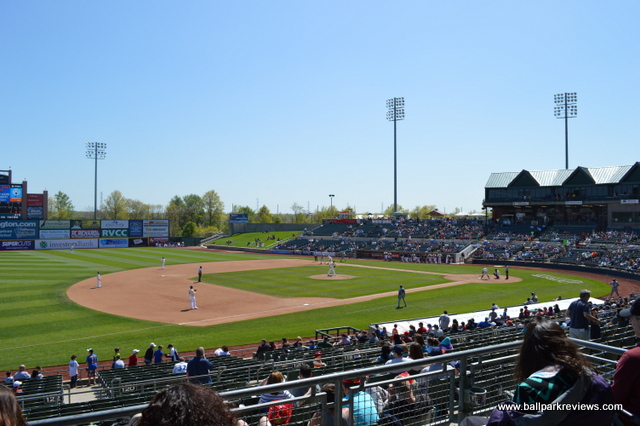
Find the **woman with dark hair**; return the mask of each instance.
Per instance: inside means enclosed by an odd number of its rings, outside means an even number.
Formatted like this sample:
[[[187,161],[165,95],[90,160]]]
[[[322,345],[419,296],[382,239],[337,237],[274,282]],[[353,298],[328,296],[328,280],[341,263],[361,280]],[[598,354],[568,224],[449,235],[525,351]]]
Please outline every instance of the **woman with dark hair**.
[[[529,322],[515,367],[515,376],[520,383],[516,388],[514,398],[515,404],[599,404],[600,410],[537,409],[523,410],[522,405],[519,411],[494,411],[487,425],[500,424],[510,424],[499,422],[510,421],[520,424],[548,426],[561,425],[565,426],[578,425],[598,426],[611,424],[613,412],[604,410],[603,404],[614,404],[613,394],[608,383],[600,376],[596,374],[595,369],[579,351],[577,345],[567,337],[564,330],[555,322],[536,316]]]
[[[421,345],[414,341],[409,347],[409,357],[411,360],[424,359],[425,357],[423,349]],[[421,370],[425,367],[424,363],[423,365],[417,366],[408,371],[409,375],[419,374]]]
[[[23,416],[20,406],[12,392],[11,392],[4,387],[0,385],[0,424],[6,426],[28,426]]]
[[[140,418],[134,426],[190,426],[194,425],[209,426],[226,426],[247,425],[242,421],[237,421],[233,414],[220,396],[208,387],[185,382],[181,384],[165,388],[156,395],[147,408],[143,410]]]
[[[393,359],[393,357],[391,347],[389,344],[385,343],[385,344],[381,346],[381,353],[379,357],[373,362],[376,364],[383,364],[392,359]]]

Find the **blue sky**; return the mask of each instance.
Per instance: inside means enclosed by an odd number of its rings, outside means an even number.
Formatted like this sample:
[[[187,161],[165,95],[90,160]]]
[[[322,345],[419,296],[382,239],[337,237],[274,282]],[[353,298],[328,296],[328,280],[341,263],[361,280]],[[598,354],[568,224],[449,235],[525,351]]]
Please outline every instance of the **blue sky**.
[[[358,212],[377,212],[393,203],[393,124],[386,120],[386,98],[405,97],[407,118],[398,124],[398,203],[407,209],[430,203],[443,210],[480,210],[486,181],[492,172],[564,168],[564,121],[553,117],[554,93],[578,92],[578,117],[569,121],[569,166],[597,167],[632,164],[639,160],[640,36],[640,1],[598,1],[379,1],[357,2],[331,1],[187,1],[0,1],[0,140],[3,153],[0,169],[12,168],[14,181],[28,180],[30,192],[67,192],[78,209],[93,208],[94,163],[85,157],[85,141],[107,142],[107,159],[99,162],[98,189],[104,197],[117,188],[127,197],[154,204],[166,204],[173,196],[217,190],[228,212],[233,204],[268,207],[273,212],[290,213],[293,202],[312,209],[329,205],[329,193],[338,207],[355,206]]]

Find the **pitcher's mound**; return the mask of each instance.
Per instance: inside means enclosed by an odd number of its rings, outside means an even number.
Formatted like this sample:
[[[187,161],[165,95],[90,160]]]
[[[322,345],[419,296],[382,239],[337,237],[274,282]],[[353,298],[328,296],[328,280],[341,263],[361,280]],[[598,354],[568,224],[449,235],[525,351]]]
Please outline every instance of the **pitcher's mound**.
[[[321,274],[319,275],[314,275],[309,277],[309,278],[322,280],[342,280],[355,278],[355,276],[342,274],[338,274],[333,276],[329,276],[325,274]]]

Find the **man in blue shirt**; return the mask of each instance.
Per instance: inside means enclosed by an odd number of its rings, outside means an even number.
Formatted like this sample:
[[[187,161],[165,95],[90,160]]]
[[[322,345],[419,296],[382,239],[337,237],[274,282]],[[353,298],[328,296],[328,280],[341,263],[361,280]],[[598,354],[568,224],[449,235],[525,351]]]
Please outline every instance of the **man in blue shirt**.
[[[343,381],[343,391],[346,396],[343,400],[343,408],[350,408],[350,400],[353,399],[353,420],[353,426],[367,426],[376,424],[379,419],[377,409],[373,400],[370,395],[363,391],[351,391],[350,387],[357,385],[361,382],[356,378]]]
[[[590,336],[589,327],[589,321],[599,323],[599,320],[590,313],[590,306],[588,302],[590,298],[590,291],[585,289],[580,292],[580,299],[572,302],[566,312],[566,317],[570,317],[570,331],[569,335],[571,337],[583,340],[589,340]]]
[[[187,365],[187,376],[191,377],[198,376],[206,376],[193,379],[191,382],[205,384],[213,382],[211,378],[208,374],[210,369],[213,369],[213,364],[204,357],[204,347],[199,347],[196,351],[196,357],[190,360]]]
[[[92,348],[88,348],[88,355],[86,358],[87,367],[88,385],[92,385],[91,384],[92,379],[94,385],[96,382],[97,371],[98,363],[98,357],[94,353]]]

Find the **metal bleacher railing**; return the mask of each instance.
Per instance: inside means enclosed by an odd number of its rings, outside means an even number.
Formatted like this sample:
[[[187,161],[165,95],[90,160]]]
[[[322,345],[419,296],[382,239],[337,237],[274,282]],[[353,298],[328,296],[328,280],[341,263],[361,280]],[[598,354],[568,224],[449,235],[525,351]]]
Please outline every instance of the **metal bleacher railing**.
[[[410,379],[415,381],[416,392],[426,392],[429,397],[428,411],[416,412],[414,416],[403,421],[403,426],[444,425],[455,421],[459,422],[468,415],[488,414],[499,402],[509,399],[506,391],[514,389],[513,369],[521,341],[512,342],[452,352],[433,358],[428,358],[402,363],[402,369],[417,369],[436,362],[436,367],[431,371],[412,375]],[[247,387],[219,392],[225,399],[236,404],[236,416],[245,420],[251,425],[256,425],[267,407],[278,403],[258,404],[259,394],[303,387],[310,387],[314,390],[308,398],[297,398],[287,402],[304,401],[300,406],[294,409],[294,415],[289,425],[294,426],[306,425],[313,413],[327,408],[326,396],[323,392],[315,393],[315,385],[335,383],[336,401],[343,398],[342,382],[347,379],[360,378],[360,384],[351,387],[352,392],[367,391],[379,386],[386,388],[393,386],[397,387],[408,379],[404,377],[397,378],[393,372],[399,370],[397,365],[367,367],[348,371],[331,373],[316,377],[260,387]],[[29,421],[31,426],[56,425],[84,425],[92,422],[111,421],[131,416],[143,410],[154,394],[149,392],[137,405],[123,406],[91,412],[60,410],[61,416],[42,420]],[[615,368],[616,360],[626,350],[592,342],[576,341],[582,348],[583,352],[605,377],[610,377]],[[460,362],[459,373],[448,364],[452,361]],[[187,378],[173,378],[170,384]],[[158,383],[157,389],[169,383]],[[353,417],[348,424],[353,425]]]

